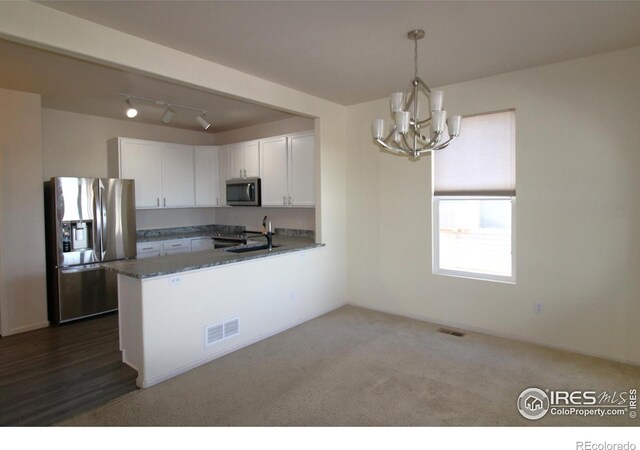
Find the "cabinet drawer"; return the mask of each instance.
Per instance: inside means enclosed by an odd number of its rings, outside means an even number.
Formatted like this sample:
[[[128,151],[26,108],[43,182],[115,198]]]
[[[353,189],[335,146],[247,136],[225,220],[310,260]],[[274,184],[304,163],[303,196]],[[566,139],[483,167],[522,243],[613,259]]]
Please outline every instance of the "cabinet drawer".
[[[137,243],[137,253],[139,254],[149,252],[155,252],[159,253],[162,249],[162,242],[143,242],[141,243]]]
[[[163,241],[163,248],[165,251],[176,250],[190,251],[191,243],[189,239],[180,239],[182,240]]]
[[[137,259],[142,259],[156,257],[162,256],[162,252],[160,251],[144,251],[142,252],[138,252],[137,255]]]

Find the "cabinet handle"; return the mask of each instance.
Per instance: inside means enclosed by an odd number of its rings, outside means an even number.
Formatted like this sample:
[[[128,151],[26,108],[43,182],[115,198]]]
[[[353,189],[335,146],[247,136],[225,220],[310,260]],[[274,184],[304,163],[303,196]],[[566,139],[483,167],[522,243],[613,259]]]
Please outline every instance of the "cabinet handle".
[[[183,244],[173,244],[170,246],[175,247],[179,247]]]
[[[292,204],[292,198],[293,197],[289,196],[289,206],[293,205]]]
[[[165,196],[163,206],[166,207],[166,198]]]
[[[283,205],[286,205],[286,196],[283,196]]]
[[[157,197],[157,207],[161,206],[160,205],[159,197]]]
[[[153,247],[146,247],[142,248],[143,251],[152,250],[153,250]]]
[[[217,197],[216,200],[216,206],[219,206],[219,197]]]

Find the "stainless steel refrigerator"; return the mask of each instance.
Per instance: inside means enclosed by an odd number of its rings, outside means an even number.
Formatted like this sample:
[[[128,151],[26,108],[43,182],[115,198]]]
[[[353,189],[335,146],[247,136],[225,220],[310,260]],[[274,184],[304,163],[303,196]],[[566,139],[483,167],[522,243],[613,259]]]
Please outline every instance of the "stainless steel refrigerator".
[[[99,263],[136,257],[136,225],[134,180],[98,178],[55,177],[45,184],[45,216],[47,239],[47,275],[49,320],[58,324],[111,311],[117,310],[117,279],[116,274],[101,267]]]

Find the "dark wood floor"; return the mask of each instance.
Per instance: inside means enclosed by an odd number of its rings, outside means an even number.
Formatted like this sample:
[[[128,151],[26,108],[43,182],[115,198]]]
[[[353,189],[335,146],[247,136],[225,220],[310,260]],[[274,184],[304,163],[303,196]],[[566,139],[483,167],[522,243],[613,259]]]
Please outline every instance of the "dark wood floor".
[[[97,317],[0,338],[0,425],[29,425],[46,426],[83,412],[136,389],[135,380],[137,373],[121,362],[118,339],[118,318],[116,312]]]

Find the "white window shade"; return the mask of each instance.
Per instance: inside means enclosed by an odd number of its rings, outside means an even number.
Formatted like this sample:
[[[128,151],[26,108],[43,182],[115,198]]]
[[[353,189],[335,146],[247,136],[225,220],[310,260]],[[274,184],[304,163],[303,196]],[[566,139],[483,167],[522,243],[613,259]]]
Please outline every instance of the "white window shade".
[[[506,111],[462,118],[461,135],[445,149],[434,153],[434,196],[463,196],[467,195],[480,196],[515,196],[515,111]]]

